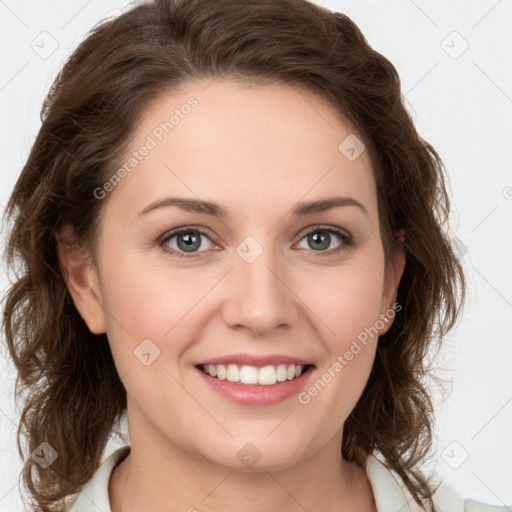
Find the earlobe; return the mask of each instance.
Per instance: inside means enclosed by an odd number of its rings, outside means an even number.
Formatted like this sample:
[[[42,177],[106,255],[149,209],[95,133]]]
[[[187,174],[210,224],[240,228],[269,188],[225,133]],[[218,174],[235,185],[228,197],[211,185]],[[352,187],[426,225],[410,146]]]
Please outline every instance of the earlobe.
[[[58,254],[61,271],[65,282],[76,308],[91,332],[95,334],[101,334],[106,332],[106,325],[101,293],[97,271],[95,267],[84,252],[71,245],[64,242],[62,238],[58,237]]]
[[[396,302],[398,288],[406,263],[406,258],[404,250],[404,231],[400,230],[397,234],[397,245],[394,253],[393,258],[388,267],[385,278],[385,286],[383,292],[383,299],[381,305],[381,318],[386,318],[383,328],[379,330],[379,335],[385,334],[389,329],[393,322],[395,314],[389,314],[390,311],[395,309],[394,306]]]

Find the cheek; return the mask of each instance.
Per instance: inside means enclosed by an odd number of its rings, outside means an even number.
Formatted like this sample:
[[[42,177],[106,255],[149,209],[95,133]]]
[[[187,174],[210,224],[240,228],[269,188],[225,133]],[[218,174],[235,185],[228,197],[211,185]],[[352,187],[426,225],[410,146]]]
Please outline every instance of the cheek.
[[[322,326],[322,332],[326,333],[322,338],[323,348],[325,356],[316,372],[315,379],[298,396],[299,403],[303,405],[318,426],[323,426],[326,435],[333,434],[334,430],[344,423],[356,405],[363,391],[372,369],[378,340],[375,328],[376,321],[379,319],[381,282],[376,274],[367,273],[356,276],[353,272],[338,280],[333,280],[324,295],[318,295],[316,308],[312,308],[322,317],[322,321],[328,328]]]
[[[371,371],[375,355],[378,339],[377,333],[379,325],[383,282],[383,262],[373,259],[366,264],[348,265],[333,272],[329,279],[324,281],[323,294],[318,290],[309,296],[311,308],[319,317],[317,324],[321,326],[322,340],[326,354],[317,377],[321,381],[314,384],[314,389],[306,390],[303,403],[311,400],[321,392],[323,398],[312,406],[316,409],[322,401],[329,404],[328,409],[343,422],[359,399]]]
[[[325,340],[332,350],[341,350],[362,332],[374,326],[379,317],[381,307],[383,283],[382,265],[377,260],[374,264],[347,266],[331,273],[326,280],[313,280],[309,285],[310,289],[317,290],[313,293],[309,293],[309,303],[326,328]],[[318,287],[323,282],[324,286]],[[309,286],[306,282],[304,286]],[[316,283],[316,287],[312,286]]]
[[[113,256],[104,260],[102,283],[103,300],[107,314],[107,330],[113,351],[118,361],[122,358],[126,364],[132,364],[130,357],[134,349],[145,339],[151,339],[162,351],[171,340],[173,351],[180,352],[179,339],[185,339],[177,336],[178,332],[190,323],[199,300],[215,283],[215,276],[203,276],[199,273],[169,272],[169,268],[162,266],[151,266],[140,258]]]

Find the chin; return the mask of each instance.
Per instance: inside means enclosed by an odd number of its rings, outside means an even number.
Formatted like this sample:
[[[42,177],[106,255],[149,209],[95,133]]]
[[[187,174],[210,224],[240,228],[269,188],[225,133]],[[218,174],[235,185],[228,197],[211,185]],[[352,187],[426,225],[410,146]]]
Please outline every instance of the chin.
[[[308,456],[302,451],[304,448],[304,442],[295,444],[288,443],[284,444],[280,439],[270,440],[267,432],[259,437],[245,436],[241,438],[231,440],[217,450],[212,454],[211,450],[201,451],[200,456],[210,459],[214,464],[219,465],[231,471],[246,473],[247,472],[261,472],[285,470],[297,464],[302,459]]]

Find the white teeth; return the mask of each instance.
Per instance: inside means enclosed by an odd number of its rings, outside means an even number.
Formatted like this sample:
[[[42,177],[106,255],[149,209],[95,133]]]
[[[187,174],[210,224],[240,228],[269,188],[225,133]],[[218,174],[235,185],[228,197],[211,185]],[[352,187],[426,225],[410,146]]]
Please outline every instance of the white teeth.
[[[276,377],[277,381],[282,382],[286,381],[287,379],[287,368],[285,364],[282,364],[277,367],[276,373]]]
[[[216,373],[217,373],[216,377],[221,380],[225,380],[226,378],[226,368],[222,365],[216,365]]]
[[[241,370],[240,371],[240,380],[242,383],[249,384],[257,384],[258,382],[258,369],[254,367],[248,366],[242,366]]]
[[[240,367],[234,364],[227,365],[202,365],[203,372],[221,380],[226,380],[230,382],[238,382],[245,384],[273,385],[277,382],[284,382],[299,377],[303,372],[305,366],[290,364],[292,365],[281,364],[277,366],[270,365],[261,368],[245,365]]]
[[[238,382],[240,379],[240,371],[236,365],[232,364],[231,364],[227,366],[226,375],[226,379],[230,382]]]
[[[262,385],[272,385],[276,383],[276,370],[274,366],[266,366],[259,369],[258,375],[258,383]]]

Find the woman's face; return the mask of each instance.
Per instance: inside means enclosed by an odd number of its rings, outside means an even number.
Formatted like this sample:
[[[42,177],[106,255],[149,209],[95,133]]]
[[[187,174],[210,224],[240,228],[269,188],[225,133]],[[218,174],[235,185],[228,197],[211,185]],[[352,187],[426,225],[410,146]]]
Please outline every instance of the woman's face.
[[[257,460],[257,469],[282,469],[310,456],[332,443],[339,445],[343,424],[361,395],[372,366],[379,334],[387,330],[396,287],[404,262],[400,252],[395,257],[393,270],[386,271],[378,217],[376,188],[368,155],[349,127],[313,95],[285,85],[252,86],[217,80],[212,83],[193,84],[158,100],[147,109],[132,139],[125,169],[94,194],[104,203],[98,254],[98,269],[88,269],[85,281],[94,294],[74,295],[77,306],[93,331],[107,333],[118,372],[127,392],[130,438],[154,446],[171,446],[215,463],[234,468],[250,467]],[[296,380],[292,378],[299,362],[305,362],[307,371]],[[199,365],[210,362],[215,377],[204,374]],[[254,384],[228,382],[239,377],[238,367],[245,382],[263,382]],[[333,207],[323,208],[324,201],[332,201]],[[179,228],[186,231],[180,235],[172,233]]]

